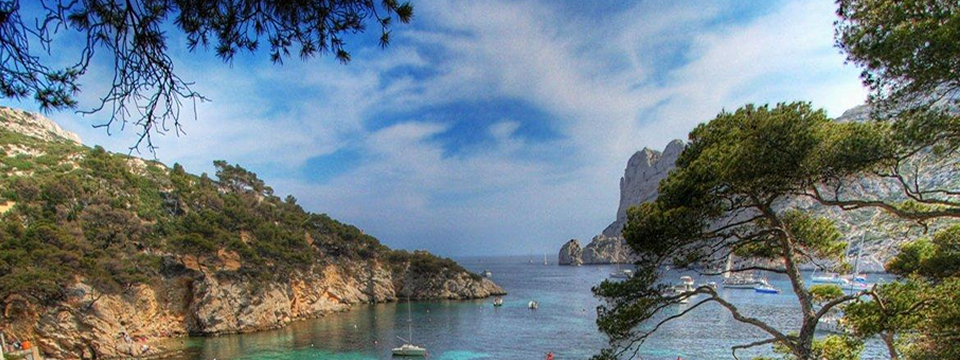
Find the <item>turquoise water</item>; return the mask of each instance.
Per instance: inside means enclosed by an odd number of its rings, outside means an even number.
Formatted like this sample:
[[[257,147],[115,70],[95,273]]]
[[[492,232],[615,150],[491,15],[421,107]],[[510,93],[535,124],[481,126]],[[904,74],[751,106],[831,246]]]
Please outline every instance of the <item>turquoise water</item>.
[[[467,301],[432,301],[411,303],[414,342],[425,346],[430,353],[429,359],[454,360],[489,359],[543,359],[548,351],[555,353],[557,359],[587,359],[605,345],[605,339],[595,328],[595,309],[599,302],[589,289],[606,278],[615,266],[542,266],[542,257],[457,258],[464,267],[477,272],[490,269],[495,281],[509,292],[503,307],[494,309],[490,299]],[[251,360],[326,359],[337,360],[383,359],[390,358],[390,348],[400,345],[396,335],[407,337],[407,305],[403,303],[359,306],[350,311],[292,324],[281,330],[213,338],[193,338],[182,341],[185,348],[180,360],[238,359]],[[763,334],[749,326],[738,323],[721,308],[713,303],[702,306],[690,314],[662,328],[641,350],[642,359],[731,359],[730,346],[763,339]],[[796,329],[799,323],[796,313],[797,303],[789,291],[779,294],[757,294],[750,290],[720,290],[747,315],[758,317],[781,329]],[[864,359],[883,359],[883,349],[878,341],[870,341]],[[770,276],[771,284],[787,291],[790,285],[785,278]],[[737,352],[748,357],[770,352],[769,347],[749,352]],[[533,311],[526,308],[530,299],[540,302],[540,310]],[[702,282],[720,280],[703,278]]]

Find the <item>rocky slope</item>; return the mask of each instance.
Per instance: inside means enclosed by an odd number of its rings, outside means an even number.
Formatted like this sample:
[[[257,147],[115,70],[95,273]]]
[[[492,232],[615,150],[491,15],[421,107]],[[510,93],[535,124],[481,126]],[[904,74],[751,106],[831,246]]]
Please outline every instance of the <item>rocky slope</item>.
[[[39,115],[0,107],[0,224],[0,314],[0,329],[8,339],[29,340],[38,345],[44,357],[58,359],[95,359],[161,355],[166,351],[155,344],[156,340],[189,335],[213,335],[274,329],[295,321],[344,310],[356,304],[394,301],[398,299],[470,299],[506,293],[490,280],[468,272],[452,261],[420,252],[392,251],[358,229],[321,215],[304,212],[291,196],[281,200],[253,174],[237,166],[218,164],[218,180],[184,173],[182,169],[80,146],[79,138]]]
[[[662,153],[646,148],[634,154],[629,160],[620,183],[620,201],[616,219],[587,245],[582,248],[576,238],[562,245],[559,255],[560,264],[570,265],[585,264],[603,264],[621,262],[630,262],[629,250],[620,236],[626,220],[626,210],[633,206],[656,199],[659,182],[675,167],[675,163],[684,146],[681,140],[673,140]],[[923,235],[923,228],[897,221],[884,213],[874,210],[845,211],[831,207],[823,207],[808,199],[793,199],[779,206],[784,207],[793,207],[815,212],[823,216],[833,219],[851,244],[848,248],[848,257],[853,258],[862,253],[861,268],[866,271],[882,271],[883,265],[897,250],[901,242]],[[920,182],[940,188],[960,189],[960,161],[953,159],[935,166],[942,171],[936,172],[936,177],[921,177]],[[857,196],[884,199],[905,200],[895,185],[875,179],[865,179],[853,190]],[[865,121],[869,119],[870,107],[858,106],[845,111],[836,121]],[[930,225],[931,230],[939,226],[935,223]]]

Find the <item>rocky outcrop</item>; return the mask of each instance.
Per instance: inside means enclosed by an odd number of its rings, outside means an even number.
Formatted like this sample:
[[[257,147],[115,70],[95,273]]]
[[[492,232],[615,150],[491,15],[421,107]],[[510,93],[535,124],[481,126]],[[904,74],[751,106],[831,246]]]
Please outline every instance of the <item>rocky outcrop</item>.
[[[167,272],[178,274],[151,285],[138,285],[120,294],[102,294],[80,280],[68,290],[66,299],[55,305],[43,308],[31,307],[28,302],[8,299],[4,305],[5,312],[21,321],[5,331],[10,337],[35,339],[45,357],[58,359],[119,358],[162,354],[166,350],[157,346],[155,340],[190,335],[215,335],[249,332],[280,328],[294,321],[322,316],[333,312],[346,310],[356,304],[394,301],[400,298],[427,299],[469,299],[505,294],[504,290],[489,280],[466,273],[417,275],[405,270],[391,270],[377,262],[329,265],[306,273],[297,273],[284,282],[257,283],[238,275],[216,275],[217,271],[195,271],[168,261],[171,268]]]
[[[64,130],[55,122],[38,114],[0,106],[0,117],[4,118],[4,121],[0,121],[0,126],[14,132],[37,138],[46,141],[58,141],[65,139],[77,143],[81,143],[81,139],[77,134]]]
[[[561,247],[558,257],[558,265],[573,265],[575,266],[583,264],[582,253],[582,249],[577,239],[571,239]]]
[[[675,166],[676,161],[683,149],[683,142],[679,140],[672,140],[662,152],[646,148],[637,152],[629,159],[625,170],[620,182],[620,201],[615,221],[605,228],[601,234],[607,237],[619,237],[626,222],[627,210],[635,205],[653,200],[657,197],[659,184]]]
[[[604,264],[629,263],[633,262],[634,260],[624,238],[619,236],[615,237],[609,237],[602,235],[596,235],[587,246],[581,248],[577,239],[573,239],[567,242],[561,249],[559,256],[559,265]]]

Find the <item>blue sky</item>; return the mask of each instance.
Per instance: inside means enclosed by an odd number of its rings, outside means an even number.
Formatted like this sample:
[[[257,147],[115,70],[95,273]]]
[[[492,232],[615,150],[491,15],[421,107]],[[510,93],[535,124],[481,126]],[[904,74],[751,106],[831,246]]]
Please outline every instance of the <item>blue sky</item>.
[[[179,162],[192,172],[212,172],[212,160],[223,159],[256,171],[281,194],[294,194],[308,210],[325,213],[358,226],[393,247],[430,250],[443,255],[554,253],[567,238],[590,239],[616,217],[619,179],[629,155],[644,147],[659,149],[721,111],[746,104],[804,100],[825,108],[833,117],[864,101],[866,94],[854,69],[833,46],[834,1],[801,1],[477,1],[415,0],[414,23],[394,28],[392,46],[380,51],[373,36],[358,36],[347,39],[355,61],[345,66],[328,57],[301,62],[291,58],[282,67],[271,64],[266,53],[242,55],[226,66],[210,52],[188,53],[183,40],[175,36],[171,45],[179,72],[213,102],[198,104],[197,119],[185,122],[186,135],[159,138],[158,158],[167,163]],[[113,131],[111,136],[90,126],[104,121],[101,115],[81,116],[68,111],[49,114],[64,127],[81,135],[85,142],[123,153],[134,142],[134,131]],[[85,78],[80,104],[90,106],[106,85],[96,80],[110,75],[109,64],[97,64]],[[6,101],[2,104],[36,110],[36,104]]]

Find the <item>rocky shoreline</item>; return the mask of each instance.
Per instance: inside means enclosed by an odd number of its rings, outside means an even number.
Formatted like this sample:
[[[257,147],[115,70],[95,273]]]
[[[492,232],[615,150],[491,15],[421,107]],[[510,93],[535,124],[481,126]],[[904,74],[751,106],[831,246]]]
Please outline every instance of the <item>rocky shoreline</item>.
[[[196,266],[191,261],[181,268],[171,263],[170,276],[150,285],[138,285],[120,294],[103,294],[81,281],[67,289],[68,298],[54,305],[38,308],[16,299],[7,299],[6,312],[20,320],[8,327],[8,336],[33,340],[47,358],[64,359],[102,359],[136,357],[167,357],[177,354],[177,349],[163,347],[165,340],[190,336],[215,336],[278,329],[297,321],[321,317],[331,313],[348,310],[354,305],[396,301],[400,299],[471,299],[506,294],[504,290],[489,280],[469,273],[416,275],[404,270],[390,270],[374,260],[359,264],[332,264],[292,276],[288,281],[251,285],[250,279],[218,272],[216,267]]]

